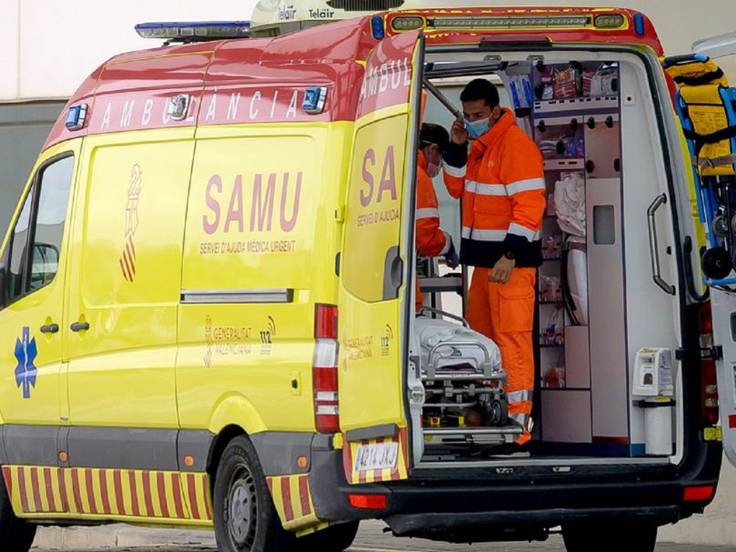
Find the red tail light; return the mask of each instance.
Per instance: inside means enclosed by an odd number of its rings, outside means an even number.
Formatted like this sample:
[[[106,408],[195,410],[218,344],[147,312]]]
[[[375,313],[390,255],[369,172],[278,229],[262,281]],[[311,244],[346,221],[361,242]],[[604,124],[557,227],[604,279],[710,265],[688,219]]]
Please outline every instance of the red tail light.
[[[348,495],[350,505],[356,509],[385,510],[387,507],[387,499],[386,495],[353,494]]]
[[[316,339],[337,339],[338,327],[338,307],[330,305],[317,304],[315,312],[315,330],[314,334]]]
[[[684,489],[683,498],[684,502],[704,502],[709,500],[714,496],[715,488],[713,485],[707,486],[687,487]]]
[[[317,304],[315,311],[315,345],[313,365],[313,384],[316,430],[321,433],[335,433],[340,431],[339,414],[339,404],[338,359],[339,345],[337,340],[338,316],[337,306]]]
[[[719,405],[717,381],[717,369],[715,360],[712,358],[702,358],[700,362],[701,374],[701,389],[702,421],[707,426],[714,426],[718,424],[719,418]],[[714,344],[713,335],[713,327],[711,315],[711,308],[709,303],[705,303],[700,306],[699,321],[700,345],[701,349],[706,349],[711,350]]]

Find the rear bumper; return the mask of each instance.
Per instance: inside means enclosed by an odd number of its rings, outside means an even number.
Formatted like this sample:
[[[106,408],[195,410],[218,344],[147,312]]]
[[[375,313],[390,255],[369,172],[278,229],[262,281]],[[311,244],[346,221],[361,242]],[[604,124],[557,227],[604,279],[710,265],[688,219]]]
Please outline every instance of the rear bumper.
[[[684,502],[683,493],[686,486],[716,485],[721,463],[721,446],[703,442],[698,459],[688,472],[677,473],[672,466],[644,472],[637,466],[604,475],[590,471],[554,476],[517,472],[510,476],[498,477],[495,470],[479,469],[437,470],[433,472],[417,472],[407,481],[361,485],[348,485],[344,478],[340,453],[335,451],[313,450],[313,463],[310,478],[316,512],[321,519],[339,521],[375,518],[385,519],[395,534],[462,542],[543,539],[551,527],[582,522],[666,525],[701,512],[709,502]],[[379,494],[387,496],[386,510],[358,510],[349,505],[349,494]]]

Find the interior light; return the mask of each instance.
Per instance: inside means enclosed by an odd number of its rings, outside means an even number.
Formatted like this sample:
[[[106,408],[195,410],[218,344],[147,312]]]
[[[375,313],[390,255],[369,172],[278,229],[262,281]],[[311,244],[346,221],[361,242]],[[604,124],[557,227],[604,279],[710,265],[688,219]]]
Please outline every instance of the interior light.
[[[625,25],[626,21],[625,17],[621,14],[603,14],[595,17],[594,22],[595,27],[605,29],[621,28]]]
[[[424,25],[424,21],[422,17],[414,16],[400,16],[393,19],[391,24],[392,29],[397,32],[414,30],[421,29]]]

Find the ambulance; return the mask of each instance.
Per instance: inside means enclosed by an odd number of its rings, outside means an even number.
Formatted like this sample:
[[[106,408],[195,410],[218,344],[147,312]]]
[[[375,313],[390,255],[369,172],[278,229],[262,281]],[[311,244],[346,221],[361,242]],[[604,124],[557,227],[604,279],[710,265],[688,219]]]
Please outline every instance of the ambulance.
[[[734,300],[721,251],[702,272],[700,249],[731,248],[730,222],[708,225],[707,213],[730,214],[727,169],[708,196],[698,173],[708,132],[680,121],[678,113],[700,120],[696,102],[684,87],[707,82],[684,67],[708,61],[703,54],[661,63],[662,48],[650,19],[630,9],[534,8],[454,8],[392,11],[326,24],[279,36],[252,38],[248,22],[140,25],[140,34],[166,40],[164,46],[115,56],[93,72],[73,95],[47,139],[2,242],[0,262],[0,541],[4,552],[28,552],[39,525],[91,525],[117,522],[214,530],[221,551],[345,550],[351,545],[361,520],[382,519],[394,535],[452,542],[541,541],[561,530],[567,550],[654,551],[658,528],[701,513],[715,496],[724,449],[736,461],[736,409],[734,405]],[[415,184],[419,123],[452,124],[463,84],[478,76],[499,83],[505,105],[544,155],[547,206],[540,234],[544,251],[535,306],[534,437],[526,452],[512,452],[522,427],[508,416],[504,374],[493,345],[465,326],[461,307],[471,267],[455,271],[415,254]],[[444,228],[460,243],[459,205],[443,196],[442,177],[436,181]],[[415,315],[416,285],[426,293],[422,317]],[[715,120],[726,109],[712,104]]]

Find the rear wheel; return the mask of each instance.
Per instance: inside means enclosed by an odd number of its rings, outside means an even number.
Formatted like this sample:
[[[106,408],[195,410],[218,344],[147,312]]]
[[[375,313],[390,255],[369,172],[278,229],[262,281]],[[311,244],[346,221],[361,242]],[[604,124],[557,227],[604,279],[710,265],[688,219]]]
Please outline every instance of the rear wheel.
[[[593,549],[597,552],[654,552],[656,544],[657,526],[625,525],[609,525],[601,526],[587,525],[573,525],[563,527],[563,536],[567,552],[589,552]]]
[[[313,534],[301,538],[297,540],[297,544],[299,552],[342,552],[351,546],[357,534],[359,527],[359,521],[332,526]]]
[[[36,525],[28,523],[16,517],[14,513],[8,496],[6,490],[3,478],[0,476],[0,541],[3,552],[28,552],[32,545],[37,529]]]
[[[252,443],[244,435],[233,439],[225,449],[217,469],[214,487],[215,533],[219,552],[286,552],[293,549],[296,538],[283,529],[269,492],[263,471]]]

